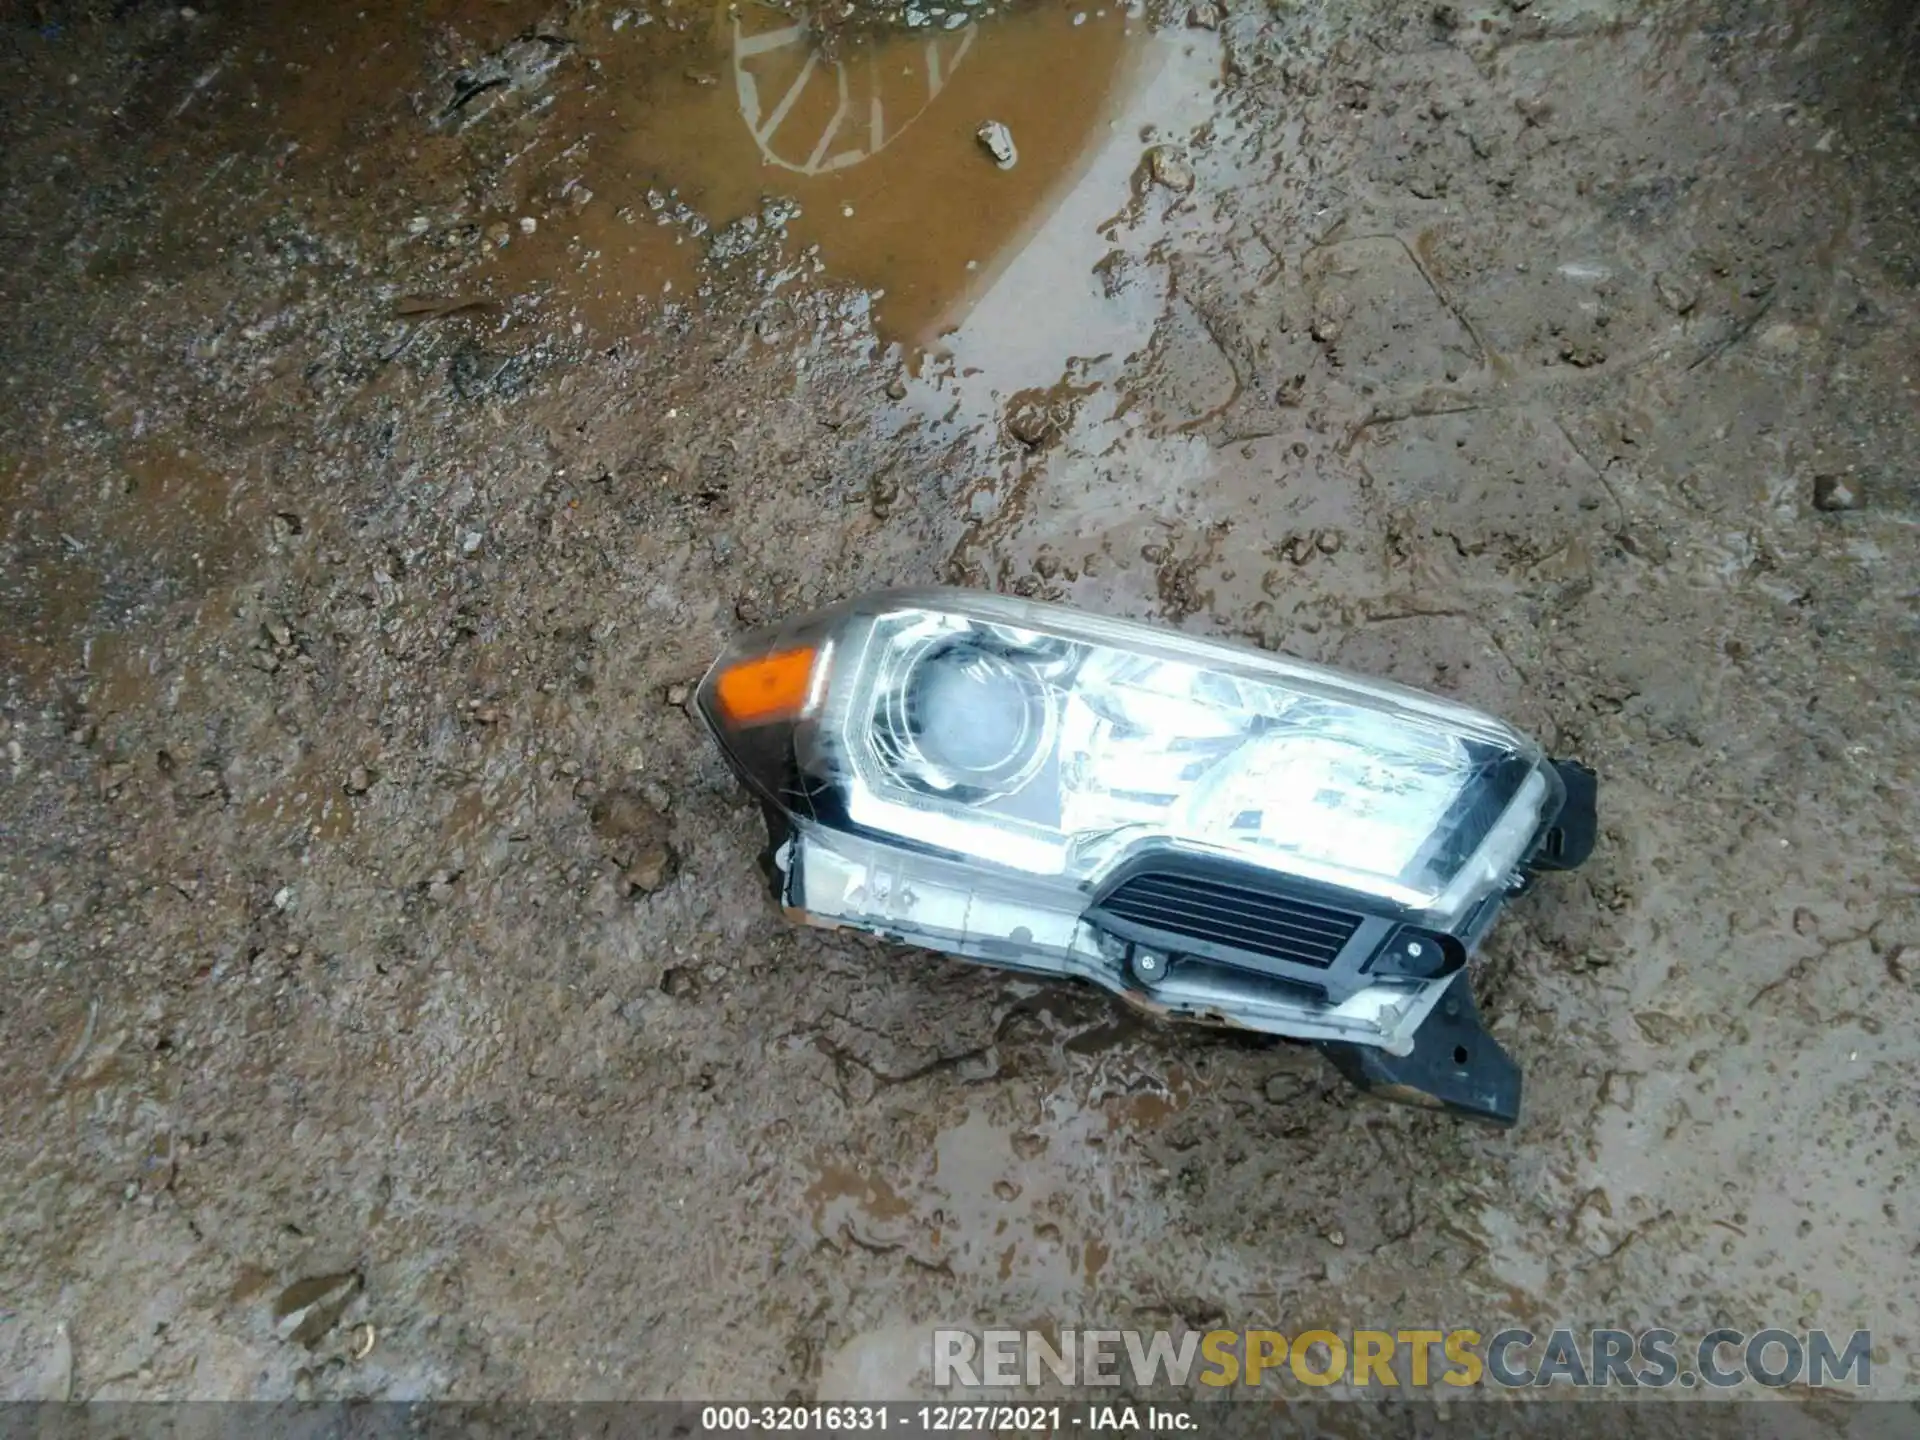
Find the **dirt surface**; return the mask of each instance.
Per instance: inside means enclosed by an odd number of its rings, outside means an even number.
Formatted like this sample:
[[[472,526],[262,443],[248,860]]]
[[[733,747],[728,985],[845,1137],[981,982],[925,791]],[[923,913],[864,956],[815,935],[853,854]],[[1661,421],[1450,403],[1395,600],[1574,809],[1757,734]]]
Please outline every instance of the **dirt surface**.
[[[1872,1327],[1878,1386],[1912,1396],[1920,1294],[1917,524],[1920,492],[1920,30],[1903,0],[1201,5],[1157,18],[1081,4],[957,8],[908,33],[793,33],[780,13],[644,3],[128,4],[13,9],[0,40],[0,1084],[0,1377],[10,1395],[712,1397],[908,1394],[931,1324]],[[1605,835],[1588,869],[1538,885],[1492,935],[1476,987],[1528,1077],[1524,1123],[1507,1135],[1357,1099],[1312,1052],[1139,1025],[1103,998],[785,924],[759,872],[760,819],[685,709],[686,688],[740,625],[879,585],[941,580],[997,587],[1266,645],[1464,697],[1600,770]],[[999,170],[974,134],[1004,123],[1019,161]]]

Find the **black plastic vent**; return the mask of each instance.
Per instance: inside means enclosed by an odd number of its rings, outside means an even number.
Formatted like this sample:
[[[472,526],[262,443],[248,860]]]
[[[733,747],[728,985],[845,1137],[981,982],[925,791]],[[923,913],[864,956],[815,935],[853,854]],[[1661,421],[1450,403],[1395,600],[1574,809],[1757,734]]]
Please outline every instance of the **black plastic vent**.
[[[1330,968],[1362,922],[1360,915],[1193,875],[1160,871],[1133,875],[1100,900],[1098,908],[1105,917],[1171,935],[1319,969]]]

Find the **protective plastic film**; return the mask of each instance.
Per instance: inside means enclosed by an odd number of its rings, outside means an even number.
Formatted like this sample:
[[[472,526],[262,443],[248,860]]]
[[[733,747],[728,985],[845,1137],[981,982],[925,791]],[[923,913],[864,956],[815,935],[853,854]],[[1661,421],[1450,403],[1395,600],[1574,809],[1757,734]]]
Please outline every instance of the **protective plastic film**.
[[[1494,719],[1435,697],[1274,656],[1029,602],[961,590],[878,594],[751,640],[722,659],[702,690],[702,706],[743,769],[795,814],[1084,888],[1144,846],[1171,845],[1350,890],[1449,924],[1506,882],[1563,798],[1558,777],[1533,741]]]

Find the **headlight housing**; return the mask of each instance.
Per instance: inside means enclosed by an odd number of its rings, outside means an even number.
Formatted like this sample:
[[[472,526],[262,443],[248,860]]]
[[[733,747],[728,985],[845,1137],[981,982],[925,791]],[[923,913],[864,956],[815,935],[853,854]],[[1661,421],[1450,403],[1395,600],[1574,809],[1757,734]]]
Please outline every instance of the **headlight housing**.
[[[1535,742],[1503,722],[1440,698],[1264,653],[1008,597],[950,589],[871,595],[738,640],[699,689],[699,709],[734,765],[774,808],[784,902],[809,917],[1016,968],[1092,980],[1162,1013],[1200,1018],[1407,1059],[1436,1004],[1472,1004],[1459,972],[1499,905],[1536,868],[1565,868],[1591,843],[1591,775],[1550,761]],[[1569,828],[1567,816],[1570,782],[1586,818]]]

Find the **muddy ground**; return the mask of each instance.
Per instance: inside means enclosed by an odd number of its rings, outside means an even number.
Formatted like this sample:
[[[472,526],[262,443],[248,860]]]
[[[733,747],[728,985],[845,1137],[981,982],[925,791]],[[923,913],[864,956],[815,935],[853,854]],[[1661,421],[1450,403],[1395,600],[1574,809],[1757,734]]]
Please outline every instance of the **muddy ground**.
[[[1148,17],[1108,5],[932,6],[911,31],[836,14],[824,40],[752,7],[460,0],[177,8],[129,3],[12,8],[0,41],[0,1054],[0,1372],[11,1395],[713,1397],[908,1393],[931,1324],[1872,1327],[1879,1386],[1912,1396],[1920,1279],[1915,525],[1920,511],[1920,21],[1902,0],[1204,5]],[[1520,900],[1479,962],[1478,992],[1528,1075],[1524,1122],[1506,1135],[1356,1098],[1312,1052],[1142,1026],[1101,998],[784,923],[763,888],[760,820],[684,707],[685,689],[741,625],[877,585],[942,580],[1003,588],[1267,645],[1460,696],[1514,718],[1603,776],[1604,837],[1593,864]],[[1010,127],[1020,161],[1001,172],[973,139],[989,118]]]

